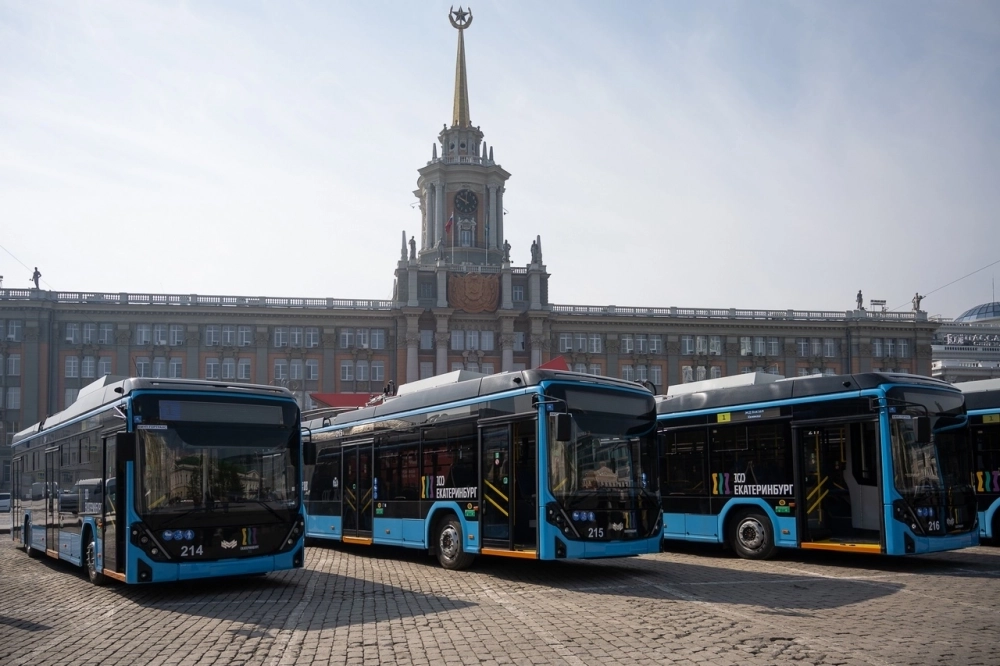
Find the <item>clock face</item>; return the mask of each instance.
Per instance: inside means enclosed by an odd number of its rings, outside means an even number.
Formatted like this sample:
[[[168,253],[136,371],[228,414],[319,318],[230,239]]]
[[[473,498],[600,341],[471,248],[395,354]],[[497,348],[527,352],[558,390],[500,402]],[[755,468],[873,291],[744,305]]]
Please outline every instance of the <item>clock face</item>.
[[[477,209],[478,203],[478,199],[475,193],[467,189],[463,189],[456,193],[454,203],[456,210],[462,213],[472,213]]]

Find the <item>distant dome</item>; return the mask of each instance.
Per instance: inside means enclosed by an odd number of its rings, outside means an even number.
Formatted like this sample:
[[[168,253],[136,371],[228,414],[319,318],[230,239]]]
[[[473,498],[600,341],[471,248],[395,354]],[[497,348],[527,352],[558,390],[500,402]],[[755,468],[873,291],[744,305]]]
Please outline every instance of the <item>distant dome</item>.
[[[968,323],[979,322],[983,322],[989,320],[1000,319],[1000,302],[993,302],[974,307],[968,310],[955,319],[956,322],[964,322]]]

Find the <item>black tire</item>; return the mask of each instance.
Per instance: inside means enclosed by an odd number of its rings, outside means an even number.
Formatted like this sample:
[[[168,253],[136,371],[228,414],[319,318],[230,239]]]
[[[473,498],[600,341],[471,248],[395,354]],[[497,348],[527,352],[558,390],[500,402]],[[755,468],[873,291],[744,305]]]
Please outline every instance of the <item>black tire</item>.
[[[453,517],[448,517],[437,522],[435,533],[435,551],[438,560],[442,567],[451,570],[460,570],[468,568],[473,563],[475,556],[464,551],[464,546],[462,530],[459,521]]]
[[[23,532],[23,535],[25,547],[25,551],[30,558],[37,558],[41,557],[41,552],[31,547],[31,524],[26,521]]]
[[[92,532],[87,532],[88,539],[86,549],[84,556],[84,565],[90,582],[96,586],[102,586],[106,584],[108,579],[103,573],[97,570],[96,561],[96,539]]]
[[[758,510],[751,509],[738,512],[730,522],[729,544],[739,556],[746,559],[757,560],[769,559],[774,556],[776,550],[771,522],[767,516]]]

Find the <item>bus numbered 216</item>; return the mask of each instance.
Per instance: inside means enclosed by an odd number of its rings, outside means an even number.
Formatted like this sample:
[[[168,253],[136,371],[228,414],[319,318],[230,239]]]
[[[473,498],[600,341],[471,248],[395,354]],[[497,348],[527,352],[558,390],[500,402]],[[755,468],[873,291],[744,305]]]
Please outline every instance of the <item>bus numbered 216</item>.
[[[914,375],[874,373],[787,378],[761,373],[679,385],[657,398],[660,480],[665,539],[723,543],[744,558],[761,559],[773,556],[778,547],[904,555],[957,549],[978,544],[976,500],[970,481],[972,457],[967,434],[967,419],[963,394],[946,382]]]
[[[46,555],[84,568],[92,583],[100,585],[111,579],[126,583],[152,583],[233,575],[263,574],[304,565],[304,522],[301,503],[300,409],[288,389],[267,386],[233,385],[197,380],[105,377],[82,389],[75,403],[14,436],[12,447],[13,472],[12,537],[32,558]]]
[[[650,473],[655,469],[650,440],[656,421],[653,393],[636,383],[555,370],[526,370],[487,375],[466,371],[457,371],[404,385],[383,403],[304,423],[303,435],[306,484],[307,537],[359,544],[385,544],[427,550],[448,570],[470,567],[477,554],[541,560],[627,556],[660,551],[660,508]]]
[[[990,539],[994,545],[1000,543],[1000,378],[956,383],[965,396],[968,415],[971,444],[975,457],[972,481],[977,497],[981,538]]]

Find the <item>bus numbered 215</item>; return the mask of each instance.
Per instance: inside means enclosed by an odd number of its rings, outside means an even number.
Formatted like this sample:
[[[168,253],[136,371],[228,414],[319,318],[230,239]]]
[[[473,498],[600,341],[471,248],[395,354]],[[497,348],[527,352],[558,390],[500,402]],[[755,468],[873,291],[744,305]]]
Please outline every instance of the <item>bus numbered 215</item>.
[[[902,555],[958,549],[978,544],[976,501],[970,479],[972,457],[967,435],[965,402],[961,391],[942,381],[913,375],[872,373],[787,378],[759,373],[679,385],[657,398],[660,481],[665,539],[723,543],[744,558],[761,559],[773,556],[778,547]]]
[[[307,537],[359,544],[386,544],[428,550],[448,570],[469,567],[478,554],[534,559],[615,557],[659,552],[661,535],[660,507],[650,474],[656,467],[650,444],[655,422],[654,395],[633,382],[552,370],[526,370],[487,375],[461,370],[404,385],[383,403],[304,423],[303,434],[306,483]]]
[[[975,456],[972,481],[977,497],[981,538],[990,539],[994,545],[1000,543],[1000,379],[989,379],[955,384],[965,395],[971,443]]]
[[[12,539],[33,557],[47,555],[84,568],[92,583],[102,585],[110,579],[126,583],[152,583],[233,575],[262,574],[304,565],[304,522],[301,503],[300,409],[288,389],[267,386],[233,385],[197,380],[105,377],[84,388],[72,406],[15,435],[12,446],[13,469]]]

